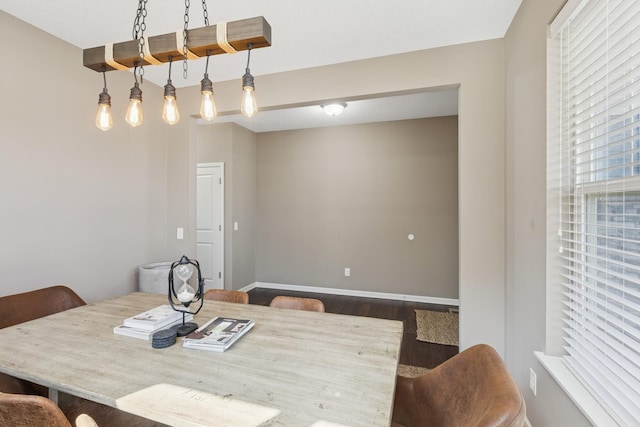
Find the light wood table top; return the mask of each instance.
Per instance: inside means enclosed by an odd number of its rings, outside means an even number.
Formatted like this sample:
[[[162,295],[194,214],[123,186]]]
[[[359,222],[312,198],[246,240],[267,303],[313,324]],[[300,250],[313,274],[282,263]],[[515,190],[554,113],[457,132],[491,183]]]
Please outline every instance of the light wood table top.
[[[149,341],[112,334],[114,328],[126,318],[167,302],[166,295],[134,293],[84,306],[0,330],[0,371],[56,389],[171,425],[190,426],[250,426],[267,425],[290,426],[390,426],[396,371],[403,331],[401,322],[363,317],[280,309],[262,306],[206,301],[195,321],[200,325],[216,315],[254,320],[256,326],[225,352],[221,353],[182,348],[180,337],[177,344],[165,349],[153,349]]]

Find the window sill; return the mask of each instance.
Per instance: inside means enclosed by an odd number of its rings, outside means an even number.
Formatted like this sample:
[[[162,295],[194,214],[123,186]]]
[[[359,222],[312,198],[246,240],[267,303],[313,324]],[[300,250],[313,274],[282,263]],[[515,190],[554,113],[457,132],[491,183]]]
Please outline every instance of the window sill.
[[[547,355],[541,352],[534,352],[534,354],[539,361],[581,411],[594,426],[603,427],[618,427],[619,425],[600,404],[596,399],[566,366],[561,357]]]

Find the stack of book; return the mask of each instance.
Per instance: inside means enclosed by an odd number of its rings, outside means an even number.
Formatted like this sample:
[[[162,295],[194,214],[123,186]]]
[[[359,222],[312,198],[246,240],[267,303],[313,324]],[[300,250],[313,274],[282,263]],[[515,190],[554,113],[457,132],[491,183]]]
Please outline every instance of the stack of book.
[[[123,335],[141,339],[150,340],[152,335],[159,330],[166,329],[176,325],[182,324],[183,319],[182,317],[183,313],[174,310],[169,304],[159,306],[125,319],[122,325],[114,327],[114,334]],[[189,313],[185,315],[185,323],[193,319],[193,315]]]
[[[183,347],[211,351],[223,352],[233,345],[236,341],[251,329],[255,323],[251,320],[245,320],[230,318],[215,317],[198,329],[185,337],[183,341]]]

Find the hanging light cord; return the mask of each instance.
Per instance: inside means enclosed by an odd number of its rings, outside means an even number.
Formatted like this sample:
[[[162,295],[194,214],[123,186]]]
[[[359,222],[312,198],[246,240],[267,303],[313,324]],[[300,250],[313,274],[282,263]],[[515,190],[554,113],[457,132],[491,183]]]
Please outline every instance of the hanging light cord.
[[[105,93],[107,90],[106,71],[106,67],[104,66],[102,67],[103,79],[104,83],[103,90]]]
[[[204,78],[201,83],[201,89],[203,90],[206,88],[208,91],[210,89],[212,84],[208,78],[208,69],[210,54],[211,53],[210,49],[206,49],[206,60],[205,67]],[[208,12],[207,7],[206,0],[202,0],[203,15],[204,21],[205,26],[208,27],[209,25]]]
[[[249,73],[250,57],[251,50],[252,48],[252,44],[250,43],[249,42],[247,46],[248,50],[247,62],[246,71],[248,73]]]

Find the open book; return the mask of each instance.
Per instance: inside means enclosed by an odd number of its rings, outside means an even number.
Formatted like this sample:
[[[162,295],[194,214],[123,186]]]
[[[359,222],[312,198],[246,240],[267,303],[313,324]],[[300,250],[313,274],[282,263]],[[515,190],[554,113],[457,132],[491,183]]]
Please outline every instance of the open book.
[[[211,351],[223,352],[227,349],[254,326],[253,320],[245,320],[230,318],[216,317],[210,320],[197,330],[186,336],[183,340],[183,347]]]

